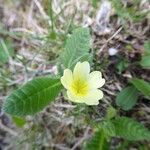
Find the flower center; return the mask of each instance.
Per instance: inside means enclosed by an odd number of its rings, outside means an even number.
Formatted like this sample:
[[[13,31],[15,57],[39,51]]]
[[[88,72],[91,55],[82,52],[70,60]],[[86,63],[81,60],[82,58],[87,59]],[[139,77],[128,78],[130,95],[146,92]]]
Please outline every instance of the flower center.
[[[88,92],[89,89],[88,82],[82,79],[76,79],[78,80],[74,80],[71,85],[71,90],[75,95],[80,96],[85,96]]]

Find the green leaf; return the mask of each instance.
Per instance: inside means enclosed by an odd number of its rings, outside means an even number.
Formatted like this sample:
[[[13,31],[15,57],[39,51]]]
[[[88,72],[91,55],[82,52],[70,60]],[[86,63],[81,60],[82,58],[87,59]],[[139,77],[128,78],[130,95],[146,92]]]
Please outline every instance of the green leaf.
[[[141,60],[140,63],[140,64],[143,68],[148,69],[150,68],[150,40],[149,40],[145,42],[144,45],[144,55],[143,55]]]
[[[84,146],[83,150],[109,150],[109,145],[106,139],[104,132],[101,130],[99,130],[99,132],[98,130],[90,141],[86,143],[85,148]]]
[[[148,69],[150,68],[150,55],[144,56],[146,55],[142,56],[142,58],[140,62],[140,64],[143,68]]]
[[[125,72],[126,68],[130,65],[129,64],[126,59],[125,59],[121,57],[120,57],[117,64],[116,63],[116,67],[117,69],[119,74],[121,74],[124,70]]]
[[[25,124],[26,122],[27,121],[23,118],[13,116],[12,119],[13,121],[17,126],[22,128]]]
[[[88,28],[79,28],[75,30],[71,36],[67,39],[66,43],[65,48],[61,56],[60,55],[60,59],[65,68],[73,68],[75,64],[79,61],[81,61],[84,57],[84,60],[88,60],[89,59],[88,54],[90,57],[89,50],[91,46],[91,40],[90,33]]]
[[[148,10],[147,12],[143,12],[138,10],[138,7],[140,3],[139,2],[141,1],[137,0],[139,1],[134,1],[134,5],[133,5],[129,7],[124,7],[123,1],[115,0],[111,0],[111,2],[115,10],[115,12],[121,20],[122,22],[123,20],[122,24],[123,23],[128,21],[137,22],[144,20],[142,19],[145,18],[148,13]],[[131,3],[132,5],[132,2]]]
[[[150,131],[141,124],[137,122],[130,118],[124,117],[120,117],[115,119],[111,122],[113,123],[115,128],[116,136],[119,136],[128,140],[134,141],[145,140],[149,140],[150,138]]]
[[[95,8],[97,8],[98,2],[100,1],[96,0],[92,0],[92,6]]]
[[[116,104],[119,106],[124,110],[129,110],[136,104],[138,97],[139,93],[138,95],[138,90],[133,86],[129,86],[125,88],[117,95],[116,102]]]
[[[141,79],[135,78],[131,79],[130,81],[140,92],[146,96],[150,97],[150,84],[147,82]]]
[[[150,40],[149,40],[145,42],[144,45],[144,52],[145,54],[149,54],[150,56]]]
[[[47,77],[41,77],[32,80],[26,83],[25,85],[18,89],[13,92],[4,102],[3,107],[3,111],[11,115],[18,116],[32,115],[40,111],[52,101],[53,101],[60,91],[62,86],[61,87],[60,79]]]
[[[107,138],[112,137],[116,135],[115,132],[115,128],[112,122],[110,121],[112,120],[105,120],[107,121],[103,120],[105,121],[100,122],[97,127],[99,128],[97,129],[100,129],[104,131],[105,135]]]
[[[8,41],[0,40],[0,62],[3,63],[3,64],[8,62],[9,58],[10,57],[14,55],[14,51],[11,41],[6,40]]]
[[[117,112],[116,109],[111,106],[110,105],[107,109],[107,112],[106,117],[108,120],[111,119],[116,116]]]

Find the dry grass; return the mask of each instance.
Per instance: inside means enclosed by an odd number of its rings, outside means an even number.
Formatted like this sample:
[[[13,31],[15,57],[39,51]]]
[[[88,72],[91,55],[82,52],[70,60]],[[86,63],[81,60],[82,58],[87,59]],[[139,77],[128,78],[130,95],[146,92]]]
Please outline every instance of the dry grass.
[[[107,82],[103,89],[105,96],[104,100],[99,106],[91,107],[79,106],[65,100],[64,99],[61,94],[55,102],[40,113],[33,117],[26,117],[27,123],[23,128],[16,127],[12,122],[11,118],[0,112],[0,149],[10,150],[22,149],[26,150],[37,149],[75,150],[80,149],[86,139],[87,140],[92,134],[92,130],[89,124],[91,119],[98,121],[102,119],[106,113],[106,109],[110,103],[116,108],[114,101],[117,93],[121,88],[126,86],[128,79],[136,75],[150,82],[149,71],[141,70],[132,65],[121,74],[118,74],[116,67],[116,60],[121,56],[125,58],[131,63],[139,59],[143,50],[143,43],[149,38],[150,28],[150,23],[149,16],[144,16],[142,20],[135,23],[130,20],[122,24],[119,18],[116,16],[112,7],[108,5],[104,8],[108,11],[102,11],[102,7],[99,11],[99,2],[96,9],[92,5],[92,1],[78,0],[53,0],[52,8],[49,7],[48,0],[20,0],[18,1],[0,0],[0,16],[1,20],[0,25],[0,39],[7,40],[7,39],[11,40],[15,52],[15,56],[9,58],[8,63],[0,66],[0,108],[2,103],[2,102],[9,93],[17,87],[37,76],[52,74],[56,74],[57,70],[56,65],[58,56],[62,48],[67,36],[70,31],[77,26],[89,26],[91,30],[93,45],[93,50],[95,54],[94,63],[93,67],[97,69],[101,69]],[[135,118],[147,126],[150,126],[150,112],[149,108],[150,104],[145,98],[141,97],[139,101],[132,111],[125,113],[127,112],[120,111],[121,114]],[[139,11],[147,11],[149,8],[149,2],[145,0],[142,0],[139,7]],[[113,48],[117,49],[117,55],[113,56],[109,56],[108,49]],[[139,144],[137,143],[130,146],[138,150]],[[7,51],[7,43],[4,43],[4,45]],[[51,8],[54,12],[51,14]]]

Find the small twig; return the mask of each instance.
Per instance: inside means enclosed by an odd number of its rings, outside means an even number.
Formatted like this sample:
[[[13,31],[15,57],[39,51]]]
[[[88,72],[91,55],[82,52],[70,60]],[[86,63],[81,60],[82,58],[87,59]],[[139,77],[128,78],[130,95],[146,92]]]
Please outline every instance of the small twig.
[[[65,145],[57,144],[52,144],[52,146],[60,150],[71,150],[69,148],[65,147],[63,146]]]
[[[80,138],[80,139],[71,149],[71,150],[75,150],[78,146],[82,144],[84,141],[85,140],[88,138],[88,134],[90,129],[88,126],[82,138]]]
[[[109,42],[121,31],[123,27],[121,27],[108,39],[98,52],[98,54],[103,51],[103,50],[106,46],[108,43]]]
[[[45,12],[43,8],[39,2],[38,0],[34,0],[34,1],[37,6],[39,10],[39,11],[42,15],[45,20],[48,20],[49,25],[51,25],[52,24],[50,18]]]
[[[117,95],[109,90],[103,88],[103,91],[110,95],[114,96]]]
[[[0,129],[1,129],[6,132],[7,132],[13,136],[18,136],[18,133],[14,131],[6,126],[2,124],[1,119],[0,121]]]
[[[34,35],[34,32],[25,28],[21,27],[19,27],[11,29],[11,31],[16,32],[22,32],[27,33],[33,35]]]
[[[63,108],[75,108],[77,106],[66,104],[56,103],[58,104],[54,104],[54,107]]]

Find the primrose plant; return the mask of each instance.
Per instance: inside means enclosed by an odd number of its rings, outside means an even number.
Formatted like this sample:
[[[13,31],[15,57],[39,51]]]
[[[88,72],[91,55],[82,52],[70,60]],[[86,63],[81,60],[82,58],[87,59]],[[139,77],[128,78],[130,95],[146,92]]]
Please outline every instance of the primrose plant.
[[[99,71],[95,71],[90,73],[90,66],[89,61],[90,63],[92,59],[92,55],[88,52],[91,46],[91,40],[90,33],[88,28],[79,28],[72,32],[74,33],[67,39],[64,50],[59,58],[59,68],[60,72],[64,72],[63,77],[62,75],[54,76],[39,77],[32,80],[28,82],[24,85],[10,94],[4,102],[3,107],[3,111],[13,116],[21,116],[32,115],[40,111],[45,107],[52,101],[53,101],[60,92],[64,86],[67,90],[67,95],[69,100],[80,103],[84,103],[88,105],[97,105],[99,100],[103,98],[103,92],[100,90],[98,88],[104,85],[105,81],[102,77],[101,73]]]
[[[59,58],[58,66],[59,74],[55,76],[38,77],[28,82],[24,85],[10,94],[6,99],[3,104],[3,111],[13,116],[23,117],[27,115],[33,115],[42,110],[53,101],[60,92],[64,86],[67,91],[67,96],[70,101],[78,103],[83,103],[89,105],[98,105],[99,100],[103,98],[103,92],[99,88],[105,84],[105,80],[102,76],[101,71],[94,71],[90,73],[90,64],[92,61],[92,55],[89,51],[91,47],[91,39],[90,32],[88,28],[79,28],[74,30],[71,36],[67,40],[63,51]],[[101,122],[92,121],[92,126],[94,123],[94,127],[95,134],[91,141],[87,142],[84,148],[86,150],[110,150],[109,144],[112,137],[120,137],[129,141],[150,140],[150,131],[142,125],[134,120],[130,118],[126,117],[121,117],[117,115],[117,111],[109,104],[106,115]],[[123,95],[121,93],[121,101],[119,97],[119,100],[117,104],[121,105],[128,104],[125,99],[122,100]],[[132,108],[129,105],[128,108]],[[149,88],[149,86],[145,86],[148,88]],[[130,102],[132,106],[134,105]]]

